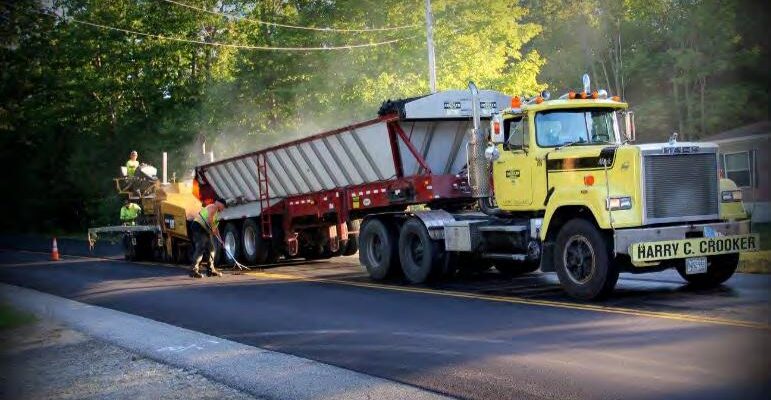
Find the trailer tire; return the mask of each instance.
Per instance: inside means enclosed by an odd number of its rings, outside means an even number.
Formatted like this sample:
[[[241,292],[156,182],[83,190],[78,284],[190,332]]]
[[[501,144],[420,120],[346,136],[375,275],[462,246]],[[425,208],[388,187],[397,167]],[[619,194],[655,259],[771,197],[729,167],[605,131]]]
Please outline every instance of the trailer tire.
[[[560,282],[565,291],[573,297],[584,300],[593,300],[603,298],[612,292],[618,279],[619,273],[610,251],[611,247],[608,238],[591,222],[582,218],[577,218],[567,222],[561,229],[557,235],[554,258],[555,268]]]
[[[383,280],[397,273],[399,269],[398,242],[396,228],[376,218],[373,218],[366,221],[362,226],[359,237],[359,259],[361,264],[365,266],[370,277],[375,280]]]
[[[346,242],[344,247],[342,247],[342,256],[349,256],[353,255],[357,253],[359,249],[358,242],[359,233],[360,229],[360,220],[352,220],[346,222],[348,231],[351,232],[358,232],[356,233],[349,233],[348,238],[344,241]]]
[[[263,264],[268,260],[270,249],[270,243],[262,238],[260,225],[253,219],[246,219],[243,224],[241,239],[242,239],[242,253],[245,263],[255,265]]]
[[[421,220],[415,218],[411,218],[401,226],[399,240],[399,257],[405,278],[411,283],[418,284],[434,279],[444,272],[444,250],[440,242],[431,239],[427,229]]]
[[[235,260],[230,260],[225,251],[223,251],[223,260],[230,262],[240,262],[242,259],[242,242],[239,231],[233,222],[229,222],[224,227],[222,238]]]
[[[221,266],[226,259],[224,253],[221,242],[214,236],[212,235],[211,239],[214,250],[214,262],[215,266]],[[204,256],[204,261],[206,261],[206,256]]]
[[[706,273],[687,275],[685,272],[685,260],[678,260],[676,268],[681,277],[694,287],[701,288],[711,288],[716,287],[729,279],[734,274],[738,267],[739,261],[739,254],[729,254],[707,257],[708,264]]]

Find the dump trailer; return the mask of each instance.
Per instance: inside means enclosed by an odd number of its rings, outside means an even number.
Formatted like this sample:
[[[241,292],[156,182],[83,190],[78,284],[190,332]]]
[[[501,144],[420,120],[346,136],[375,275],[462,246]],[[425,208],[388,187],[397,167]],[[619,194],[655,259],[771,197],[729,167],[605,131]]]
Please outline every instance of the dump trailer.
[[[526,99],[492,91],[480,91],[471,83],[468,90],[440,92],[422,97],[383,103],[378,118],[195,168],[194,190],[205,204],[217,197],[227,200],[221,227],[231,254],[247,263],[269,263],[280,257],[322,258],[359,252],[359,259],[372,279],[379,280],[401,273],[410,283],[421,283],[455,273],[458,267],[484,270],[493,267],[510,276],[537,270],[556,271],[562,286],[572,297],[595,300],[612,292],[620,272],[644,273],[675,267],[689,283],[709,287],[727,280],[737,268],[739,252],[757,250],[758,238],[752,234],[739,192],[732,183],[719,177],[715,144],[670,142],[634,146],[634,115],[626,103],[602,90],[591,91],[587,76],[582,90],[572,91],[552,100],[547,92]]]

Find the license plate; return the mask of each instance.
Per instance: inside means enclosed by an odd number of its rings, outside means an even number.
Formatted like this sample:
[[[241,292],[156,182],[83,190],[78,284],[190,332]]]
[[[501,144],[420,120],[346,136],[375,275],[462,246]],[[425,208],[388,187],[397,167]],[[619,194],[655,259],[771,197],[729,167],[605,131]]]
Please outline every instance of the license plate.
[[[759,238],[757,234],[726,236],[717,235],[710,237],[694,238],[678,240],[634,243],[629,248],[629,254],[633,263],[639,263],[654,262],[672,259],[695,258],[716,255],[746,252],[758,250]]]
[[[693,258],[685,258],[685,269],[687,275],[707,273],[707,257],[695,257]]]

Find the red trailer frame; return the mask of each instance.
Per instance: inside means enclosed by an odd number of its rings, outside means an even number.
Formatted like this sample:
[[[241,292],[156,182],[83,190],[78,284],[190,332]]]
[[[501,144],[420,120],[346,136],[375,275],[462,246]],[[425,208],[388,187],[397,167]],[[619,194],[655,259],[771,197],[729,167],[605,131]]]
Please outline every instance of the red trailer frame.
[[[339,239],[358,232],[348,232],[347,221],[378,213],[398,210],[402,211],[411,205],[439,202],[464,204],[473,201],[465,175],[457,174],[435,175],[424,158],[411,141],[410,135],[401,128],[399,114],[393,113],[374,119],[332,130],[260,150],[196,167],[196,176],[199,198],[205,204],[212,203],[216,195],[202,171],[209,167],[248,157],[257,157],[257,174],[260,191],[259,201],[261,208],[260,220],[263,240],[272,238],[274,217],[281,217],[284,239],[290,257],[298,254],[298,234],[304,228],[329,227],[328,235],[330,250],[335,253],[338,249]],[[394,178],[286,197],[270,206],[268,163],[264,161],[268,152],[348,131],[386,122],[395,173]],[[399,149],[399,141],[403,142],[420,167],[416,175],[404,176],[404,168]]]

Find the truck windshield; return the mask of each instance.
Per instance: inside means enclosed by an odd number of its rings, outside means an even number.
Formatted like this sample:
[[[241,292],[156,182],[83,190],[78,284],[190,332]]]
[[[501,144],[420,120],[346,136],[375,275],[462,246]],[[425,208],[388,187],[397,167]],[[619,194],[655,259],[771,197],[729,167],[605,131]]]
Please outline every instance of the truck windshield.
[[[614,110],[608,109],[577,109],[571,110],[546,111],[537,113],[535,119],[537,144],[542,147],[553,147],[569,145],[618,143],[618,126]]]

